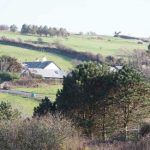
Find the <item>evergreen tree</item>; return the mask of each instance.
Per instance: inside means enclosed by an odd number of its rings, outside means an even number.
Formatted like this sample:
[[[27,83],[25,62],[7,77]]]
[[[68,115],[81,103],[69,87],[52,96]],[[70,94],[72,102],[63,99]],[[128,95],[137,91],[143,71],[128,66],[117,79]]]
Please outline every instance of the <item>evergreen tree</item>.
[[[116,131],[122,130],[126,131],[127,126],[131,124],[138,123],[142,119],[149,113],[142,109],[146,109],[149,110],[150,92],[149,85],[145,82],[145,78],[141,74],[135,70],[126,66],[124,66],[121,70],[113,72],[108,66],[90,62],[79,65],[64,79],[63,88],[57,94],[56,102],[58,111],[62,112],[65,116],[71,118],[75,122],[78,127],[82,128],[83,132],[90,136],[93,134],[97,136],[104,141],[109,137]]]
[[[17,32],[18,28],[15,24],[14,24],[10,26],[10,31],[13,32]]]
[[[47,98],[49,97],[45,97],[45,99],[42,99],[41,103],[39,104],[40,105],[34,108],[34,112],[33,116],[43,116],[49,113],[53,113],[57,110],[56,109],[55,103],[53,103]]]

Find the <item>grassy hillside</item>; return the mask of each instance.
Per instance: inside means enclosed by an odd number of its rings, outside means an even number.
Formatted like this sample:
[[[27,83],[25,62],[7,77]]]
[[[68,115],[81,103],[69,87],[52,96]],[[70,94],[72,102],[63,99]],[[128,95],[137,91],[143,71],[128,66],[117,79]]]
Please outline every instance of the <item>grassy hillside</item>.
[[[52,54],[44,52],[39,52],[35,51],[22,48],[14,47],[15,46],[10,46],[0,45],[0,55],[7,55],[17,58],[19,62],[29,61],[33,61],[37,59],[42,60],[42,57],[46,56],[48,60],[53,61],[61,68],[65,70],[67,70],[71,68],[72,68],[72,64],[71,62],[72,60],[70,58],[62,56],[63,55]]]
[[[93,38],[86,36],[71,36],[67,38],[63,38],[57,37],[59,38],[53,37],[54,38],[46,37],[42,37],[42,38],[44,42],[53,43],[59,43],[71,48],[72,48],[78,51],[89,52],[96,54],[99,53],[105,56],[110,55],[122,55],[125,53],[127,53],[135,49],[147,49],[147,43],[139,44],[138,45],[137,40],[127,40],[119,38],[115,38],[110,36],[101,36],[98,38]],[[22,35],[19,33],[1,32],[0,33],[0,37],[4,36],[8,38],[15,39],[21,39],[24,41],[28,40],[33,41],[38,41],[36,40],[40,37],[36,36],[28,35]]]
[[[27,98],[22,98],[24,97],[17,96],[6,94],[0,94],[0,102],[2,102],[2,101],[11,103],[13,109],[18,109],[20,113],[21,112],[23,114],[20,114],[24,117],[28,117],[32,116],[34,107],[38,106],[39,102],[38,101]]]

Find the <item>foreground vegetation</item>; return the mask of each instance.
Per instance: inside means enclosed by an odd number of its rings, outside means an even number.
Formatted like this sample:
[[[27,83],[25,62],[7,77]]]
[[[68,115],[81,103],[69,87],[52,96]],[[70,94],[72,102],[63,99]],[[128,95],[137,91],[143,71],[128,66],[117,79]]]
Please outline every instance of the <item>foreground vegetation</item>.
[[[54,116],[48,115],[48,116],[41,118],[35,118],[23,120],[18,118],[14,119],[11,121],[1,120],[0,123],[0,146],[2,150],[56,150],[149,150],[150,142],[150,138],[148,137],[143,138],[139,141],[134,143],[135,142],[127,142],[101,143],[92,141],[89,139],[82,137],[79,130],[77,130],[71,122],[63,117],[59,115]]]

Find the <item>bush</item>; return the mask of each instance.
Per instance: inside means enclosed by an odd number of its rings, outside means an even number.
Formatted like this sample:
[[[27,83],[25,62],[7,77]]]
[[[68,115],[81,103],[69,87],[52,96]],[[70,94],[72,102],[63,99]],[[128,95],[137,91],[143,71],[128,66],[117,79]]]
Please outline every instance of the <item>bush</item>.
[[[43,43],[43,39],[39,37],[37,40],[38,43],[41,44]]]
[[[6,121],[10,120],[14,120],[20,117],[20,112],[19,114],[18,110],[15,109],[14,111],[9,103],[1,102],[0,105],[0,122],[5,120]]]
[[[74,128],[70,122],[63,118],[58,116],[52,117],[54,116],[49,116],[42,118],[27,119],[23,121],[21,120],[16,121],[18,122],[5,123],[1,123],[0,126],[0,148],[3,150],[14,150],[12,149],[19,150],[62,150],[68,142],[69,143],[72,136],[76,134],[76,132]]]
[[[8,81],[12,81],[16,79],[19,79],[19,76],[17,74],[6,72],[0,72],[0,82]]]
[[[141,128],[140,131],[140,135],[143,137],[149,134],[150,132],[150,124],[148,123],[144,123]]]
[[[20,38],[16,39],[19,41],[17,42],[21,42],[20,43],[24,41]]]
[[[41,103],[39,104],[40,105],[34,108],[34,112],[33,116],[40,116],[38,117],[42,116],[47,115],[45,114],[52,113],[52,114],[56,111],[56,107],[54,102],[53,104],[48,98],[49,97],[45,97],[45,99],[42,99]]]
[[[17,63],[17,59],[9,56],[3,55],[1,56],[0,57],[0,71],[5,72],[14,72],[12,73],[16,72],[14,73],[21,72],[22,66],[18,61]]]

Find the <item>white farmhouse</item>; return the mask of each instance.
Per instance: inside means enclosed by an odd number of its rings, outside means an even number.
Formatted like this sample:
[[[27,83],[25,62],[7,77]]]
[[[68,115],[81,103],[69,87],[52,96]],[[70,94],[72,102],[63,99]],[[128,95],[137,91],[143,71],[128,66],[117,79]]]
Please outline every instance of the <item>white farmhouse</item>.
[[[50,61],[36,61],[34,62],[24,62],[23,64],[24,68],[23,72],[24,74],[27,70],[31,72],[30,73],[38,75],[40,75],[45,79],[63,79],[64,76],[66,76],[66,73],[57,66],[54,62]]]

